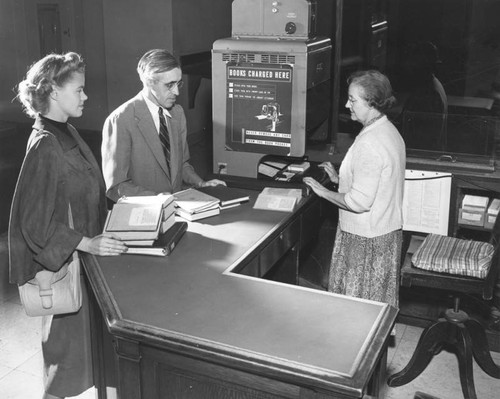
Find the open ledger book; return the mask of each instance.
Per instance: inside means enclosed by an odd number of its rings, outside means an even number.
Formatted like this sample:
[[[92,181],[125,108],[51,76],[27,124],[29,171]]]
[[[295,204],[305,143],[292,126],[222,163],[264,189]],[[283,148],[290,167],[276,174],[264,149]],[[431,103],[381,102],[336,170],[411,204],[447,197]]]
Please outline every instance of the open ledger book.
[[[283,188],[265,187],[258,196],[253,209],[269,210],[289,212],[293,211],[296,205],[302,197],[302,190],[294,188]]]
[[[173,195],[161,194],[156,196],[143,196],[123,197],[119,199],[108,214],[103,233],[111,233],[117,236],[127,245],[140,245],[144,246],[151,245],[157,239],[159,234],[169,229],[175,221],[174,207],[173,202]]]

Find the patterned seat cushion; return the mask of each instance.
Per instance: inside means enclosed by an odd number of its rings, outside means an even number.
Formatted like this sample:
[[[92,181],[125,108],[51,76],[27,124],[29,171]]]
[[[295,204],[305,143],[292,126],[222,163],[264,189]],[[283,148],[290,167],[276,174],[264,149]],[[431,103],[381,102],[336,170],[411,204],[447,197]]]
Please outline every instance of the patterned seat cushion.
[[[429,234],[412,256],[412,262],[415,267],[431,271],[452,274],[469,276],[484,279],[488,272],[494,251],[494,247],[489,243],[462,239],[434,234]]]

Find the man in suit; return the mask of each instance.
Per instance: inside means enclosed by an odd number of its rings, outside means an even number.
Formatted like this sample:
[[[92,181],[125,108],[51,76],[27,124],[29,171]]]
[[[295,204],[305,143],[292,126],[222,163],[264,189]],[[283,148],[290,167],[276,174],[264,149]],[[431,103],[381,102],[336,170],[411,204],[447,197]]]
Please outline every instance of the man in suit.
[[[137,70],[143,85],[142,91],[112,112],[105,121],[103,129],[102,154],[103,171],[108,197],[115,202],[122,196],[153,195],[166,192],[171,193],[181,190],[183,184],[199,187],[221,184],[226,185],[223,181],[216,179],[204,182],[189,162],[190,157],[187,142],[187,131],[185,114],[181,106],[175,104],[182,82],[182,73],[179,63],[172,54],[162,49],[154,49],[145,53],[139,61]]]

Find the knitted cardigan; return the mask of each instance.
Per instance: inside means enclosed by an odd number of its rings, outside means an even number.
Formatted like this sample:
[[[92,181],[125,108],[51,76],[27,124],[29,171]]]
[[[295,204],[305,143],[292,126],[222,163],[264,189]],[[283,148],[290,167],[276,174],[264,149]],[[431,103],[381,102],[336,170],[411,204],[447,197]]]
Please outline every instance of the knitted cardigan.
[[[345,202],[352,211],[340,210],[339,215],[340,227],[342,231],[370,238],[383,235],[402,228],[402,208],[406,159],[404,142],[396,127],[384,116],[361,131],[348,151],[341,165],[339,173],[339,193],[345,193]]]

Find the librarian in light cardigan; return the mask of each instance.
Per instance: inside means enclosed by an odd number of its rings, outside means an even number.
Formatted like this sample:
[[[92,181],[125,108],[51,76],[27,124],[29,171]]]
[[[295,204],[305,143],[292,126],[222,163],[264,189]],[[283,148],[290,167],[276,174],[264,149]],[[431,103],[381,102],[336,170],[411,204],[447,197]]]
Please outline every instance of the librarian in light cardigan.
[[[346,106],[351,114],[351,119],[360,122],[363,127],[345,156],[338,174],[329,161],[321,164],[332,182],[339,185],[338,192],[329,190],[312,178],[304,178],[304,182],[318,195],[339,207],[339,220],[331,262],[328,288],[331,292],[388,303],[398,308],[400,256],[402,241],[402,208],[405,166],[405,146],[401,136],[396,128],[388,119],[385,113],[395,102],[388,77],[377,71],[371,70],[355,72],[348,79],[349,88]]]

